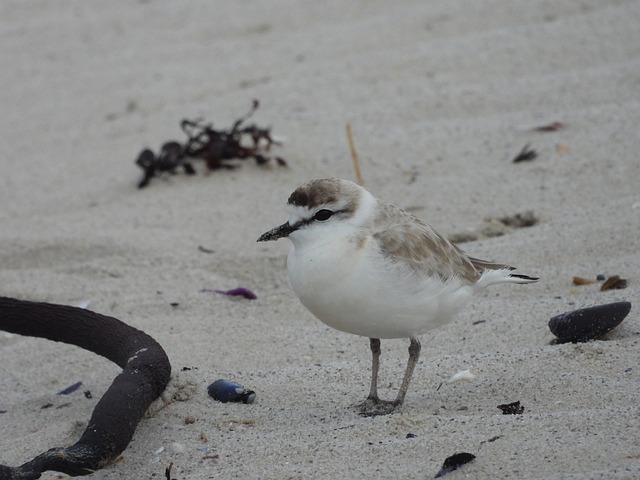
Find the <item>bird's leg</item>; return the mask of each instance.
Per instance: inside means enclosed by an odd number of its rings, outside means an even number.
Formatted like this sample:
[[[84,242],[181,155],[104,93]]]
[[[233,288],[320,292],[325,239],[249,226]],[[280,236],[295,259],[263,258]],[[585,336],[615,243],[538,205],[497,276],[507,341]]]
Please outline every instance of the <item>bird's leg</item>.
[[[369,401],[376,402],[379,400],[378,395],[377,388],[379,365],[379,361],[381,352],[380,343],[380,339],[374,338],[370,338],[370,345],[372,356],[371,379],[370,393],[367,399]]]
[[[372,354],[371,386],[369,395],[365,401],[359,405],[360,414],[364,416],[370,416],[385,415],[393,412],[396,406],[394,402],[379,399],[377,389],[379,366],[380,362],[379,361],[381,352],[380,345],[380,339],[374,338],[370,338],[370,346]]]
[[[406,395],[412,375],[419,358],[421,349],[421,342],[415,337],[411,337],[410,340],[409,353],[409,357],[402,383],[395,401],[393,403],[395,407],[402,404]]]
[[[371,381],[370,391],[366,400],[358,406],[361,414],[365,416],[372,416],[390,413],[393,411],[393,406],[391,402],[380,400],[378,396],[377,386],[378,382],[379,362],[381,352],[380,343],[380,339],[374,338],[370,338],[370,345],[372,356]]]

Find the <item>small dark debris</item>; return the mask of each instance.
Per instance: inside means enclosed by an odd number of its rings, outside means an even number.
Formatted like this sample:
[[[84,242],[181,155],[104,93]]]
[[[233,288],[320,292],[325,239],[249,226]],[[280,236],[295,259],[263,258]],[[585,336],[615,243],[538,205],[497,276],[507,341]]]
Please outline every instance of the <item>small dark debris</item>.
[[[551,318],[548,323],[550,331],[559,339],[554,343],[577,342],[582,342],[598,338],[611,330],[621,323],[631,310],[631,303],[622,301],[575,310],[557,315]]]
[[[623,289],[627,288],[627,280],[621,278],[617,275],[613,275],[606,279],[599,290],[603,291],[615,289]]]
[[[211,254],[215,253],[214,250],[209,249],[202,246],[198,246],[198,250],[201,252],[209,254]]]
[[[74,392],[75,391],[82,385],[82,381],[79,381],[62,390],[57,393],[59,395],[67,395]]]
[[[416,434],[411,433],[407,433],[406,436],[407,439],[412,438],[416,438]]]
[[[170,305],[171,306],[175,308],[179,306],[180,305],[179,302],[171,302]]]
[[[535,215],[533,211],[525,211],[525,212],[503,217],[498,218],[499,221],[506,226],[513,228],[524,228],[533,226],[537,224],[539,220]]]
[[[599,281],[604,281],[606,278],[607,277],[603,274],[599,274],[596,276],[596,280]]]
[[[486,323],[486,320],[478,320],[473,322],[472,321],[472,325],[476,325],[484,323]]]
[[[172,480],[171,475],[171,470],[173,466],[173,462],[171,462],[167,468],[166,466],[165,472],[165,476],[166,480]]]
[[[93,398],[92,395],[91,391],[87,390],[83,392],[85,393],[84,394],[85,398],[89,399]]]
[[[7,412],[7,410],[0,410],[0,414],[3,414]]]
[[[465,452],[461,452],[446,458],[440,471],[436,474],[434,478],[438,478],[443,476],[457,469],[461,466],[466,464],[470,462],[476,458],[473,454]]]
[[[484,219],[481,227],[476,231],[456,233],[448,236],[449,241],[458,244],[477,240],[483,238],[491,238],[504,235],[513,229],[530,227],[538,224],[540,220],[533,211],[526,211],[500,217],[488,217]]]
[[[556,131],[560,129],[565,128],[565,126],[562,122],[555,121],[548,124],[540,126],[533,128],[533,131],[542,132],[551,132]]]
[[[631,372],[633,370],[632,367],[630,367],[626,369],[625,368],[624,372],[627,373]],[[0,413],[2,413],[1,411]]]
[[[495,436],[490,438],[486,440],[484,440],[480,442],[480,446],[481,446],[487,443],[492,443],[496,441],[502,437],[501,435],[497,435]]]
[[[53,403],[47,403],[42,406],[41,405],[41,409],[47,409],[53,407]]]
[[[272,138],[269,128],[260,128],[254,124],[240,127],[259,107],[259,100],[253,100],[251,110],[242,117],[235,121],[231,129],[221,130],[216,130],[211,123],[204,123],[202,119],[189,120],[184,118],[180,125],[182,130],[188,137],[186,143],[182,144],[176,141],[165,142],[161,147],[157,156],[150,148],[142,150],[135,162],[143,171],[144,175],[138,184],[138,188],[143,188],[148,185],[152,178],[164,173],[175,174],[181,167],[185,174],[193,175],[197,172],[188,159],[204,160],[208,170],[225,169],[233,169],[237,166],[226,162],[236,159],[241,160],[253,158],[259,166],[269,162],[273,159],[265,154],[270,151],[272,146],[281,144]],[[280,157],[272,157],[278,166],[286,166],[286,161]]]
[[[524,413],[524,406],[521,406],[520,401],[517,401],[512,403],[499,405],[498,404],[497,408],[501,409],[504,415],[518,415]]]
[[[245,298],[250,300],[257,299],[257,295],[249,289],[242,287],[232,289],[228,290],[218,290],[204,289],[200,291],[205,292],[211,292],[229,296],[241,296]]]
[[[534,150],[529,148],[531,144],[526,144],[518,154],[513,158],[512,162],[517,163],[527,161],[531,161],[538,156],[537,152]]]

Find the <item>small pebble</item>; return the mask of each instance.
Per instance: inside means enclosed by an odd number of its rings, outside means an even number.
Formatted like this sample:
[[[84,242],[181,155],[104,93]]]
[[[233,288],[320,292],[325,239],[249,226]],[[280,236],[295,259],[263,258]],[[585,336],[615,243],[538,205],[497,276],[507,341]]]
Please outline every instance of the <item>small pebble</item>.
[[[208,386],[208,394],[214,399],[223,403],[232,402],[239,402],[249,404],[253,402],[256,395],[253,390],[249,390],[242,386],[230,380],[224,379],[219,379]]]
[[[552,333],[562,342],[579,342],[586,341],[597,338],[611,330],[621,323],[623,319],[627,316],[631,308],[631,303],[623,301],[575,310],[552,317],[549,321],[549,327]]]

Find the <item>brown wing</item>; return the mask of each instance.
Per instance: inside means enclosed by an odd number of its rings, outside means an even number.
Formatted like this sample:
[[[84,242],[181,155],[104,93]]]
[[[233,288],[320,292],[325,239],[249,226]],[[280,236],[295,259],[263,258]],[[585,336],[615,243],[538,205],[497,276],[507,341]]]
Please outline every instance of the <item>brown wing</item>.
[[[380,215],[376,218],[375,225],[376,232],[374,236],[380,243],[383,255],[395,262],[429,276],[436,276],[446,280],[455,277],[462,278],[472,283],[478,280],[482,268],[478,268],[470,258],[459,248],[440,235],[428,224],[405,212],[390,205],[381,205]]]

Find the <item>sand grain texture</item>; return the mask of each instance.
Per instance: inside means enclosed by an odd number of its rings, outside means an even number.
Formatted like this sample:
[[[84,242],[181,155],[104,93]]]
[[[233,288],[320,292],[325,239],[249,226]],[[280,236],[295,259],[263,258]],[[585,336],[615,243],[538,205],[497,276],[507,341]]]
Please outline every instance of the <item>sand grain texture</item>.
[[[634,1],[532,2],[311,1],[121,2],[27,0],[0,4],[0,294],[68,305],[88,301],[91,310],[119,318],[153,336],[167,351],[175,372],[169,392],[185,401],[170,402],[142,421],[122,461],[91,476],[96,479],[162,478],[171,461],[175,479],[240,478],[433,478],[447,456],[465,450],[477,458],[446,478],[627,479],[640,477],[639,256],[640,180],[640,4]],[[366,187],[379,197],[406,208],[448,235],[480,229],[484,220],[533,210],[540,223],[462,245],[471,255],[516,265],[520,272],[542,278],[536,285],[495,287],[479,297],[450,324],[422,338],[423,353],[401,414],[363,419],[352,406],[366,396],[370,360],[367,340],[333,331],[310,316],[288,287],[285,265],[288,243],[256,244],[259,234],[283,222],[286,198],[297,185],[320,176],[354,178],[344,129],[351,123]],[[0,333],[0,454],[0,463],[17,466],[50,447],[75,443],[99,398],[120,370],[102,359],[74,347]],[[180,119],[202,117],[223,128],[247,111],[253,98],[262,102],[253,120],[287,141],[277,152],[290,163],[287,169],[246,162],[237,170],[153,180],[147,189],[135,189],[141,174],[133,162],[140,150],[183,138]],[[627,319],[604,339],[585,344],[549,345],[548,318],[566,310],[625,300],[634,305]],[[407,340],[382,342],[381,395],[393,398],[406,358]],[[206,386],[218,378],[230,378],[258,393],[252,405],[219,404],[207,397]],[[572,286],[573,275],[592,277],[599,273],[627,278],[628,289],[600,292],[597,285]],[[253,301],[200,292],[242,286],[259,295]],[[528,142],[539,154],[533,161],[513,164],[511,160]],[[496,406],[519,400],[525,408],[523,415],[502,415]],[[554,132],[533,132],[532,128],[558,120],[567,126]],[[445,383],[452,374],[469,369],[474,381]],[[82,389],[63,398],[55,393],[80,380]]]

